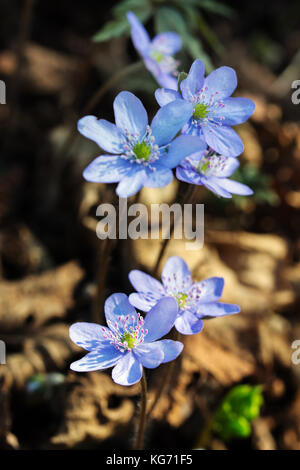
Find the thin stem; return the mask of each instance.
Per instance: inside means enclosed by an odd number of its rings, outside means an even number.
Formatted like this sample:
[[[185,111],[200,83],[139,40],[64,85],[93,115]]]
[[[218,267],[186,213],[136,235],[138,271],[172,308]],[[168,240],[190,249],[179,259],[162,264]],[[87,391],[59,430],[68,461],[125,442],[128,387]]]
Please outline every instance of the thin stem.
[[[105,294],[105,286],[108,269],[111,253],[113,249],[115,240],[107,238],[107,239],[102,241],[100,245],[98,261],[98,265],[97,282],[96,291],[93,308],[93,321],[96,323],[101,323],[103,311],[103,307]]]
[[[79,117],[89,114],[97,104],[99,104],[104,95],[108,91],[124,77],[134,72],[138,71],[142,64],[139,60],[137,63],[131,64],[117,72],[108,79],[104,84],[100,86],[92,96],[86,105],[81,111],[76,121],[72,124],[72,128],[61,149],[59,155],[65,156],[70,150],[78,136],[76,124]]]
[[[165,253],[167,247],[173,235],[175,226],[175,215],[170,225],[170,234],[169,238],[166,238],[162,243],[160,251],[157,258],[156,263],[153,270],[153,276],[157,276],[160,264],[161,261]],[[186,193],[182,203],[184,206],[184,204],[193,202],[194,193],[196,190],[196,186],[194,185],[190,185],[188,190]]]
[[[138,427],[137,437],[135,449],[138,450],[143,450],[144,446],[144,435],[146,422],[147,418],[146,414],[147,398],[147,383],[145,373],[144,369],[141,381],[141,403],[139,420]]]
[[[164,374],[157,391],[154,399],[150,408],[147,413],[147,414],[148,419],[153,412],[157,405],[167,386],[168,385],[169,385],[173,375],[174,371],[175,365],[178,362],[175,360],[167,364],[165,374]],[[176,329],[174,340],[176,341],[179,339],[180,335]]]

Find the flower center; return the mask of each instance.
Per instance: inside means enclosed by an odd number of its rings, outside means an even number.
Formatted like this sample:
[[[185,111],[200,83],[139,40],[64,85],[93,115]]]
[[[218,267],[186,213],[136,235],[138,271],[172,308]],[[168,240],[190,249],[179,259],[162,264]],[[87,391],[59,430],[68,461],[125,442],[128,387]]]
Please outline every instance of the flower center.
[[[182,292],[177,292],[179,293],[175,294],[175,298],[177,302],[179,308],[181,309],[185,307],[188,299],[188,295],[187,294]]]
[[[148,161],[149,158],[151,154],[151,145],[148,143],[144,141],[134,144],[133,151],[135,155],[138,159]]]
[[[204,156],[201,160],[195,167],[198,172],[207,175],[212,175],[217,176],[222,172],[223,172],[225,168],[227,163],[228,157],[227,157],[220,155],[213,154],[211,155],[204,155]]]
[[[203,103],[197,103],[195,106],[193,116],[194,119],[198,119],[197,120],[206,118],[208,115],[209,110],[209,106]]]
[[[136,338],[133,333],[126,332],[122,335],[121,340],[122,343],[126,349],[133,349],[136,345]]]
[[[151,57],[158,63],[162,62],[164,58],[164,56],[161,52],[154,50],[151,53]]]
[[[140,344],[144,342],[144,338],[147,334],[148,330],[143,328],[144,322],[144,318],[139,314],[129,316],[124,316],[122,315],[117,318],[115,322],[108,320],[107,325],[108,323],[109,330],[108,331],[103,327],[104,338],[109,340],[112,345],[118,350],[122,352],[129,351],[135,348]]]

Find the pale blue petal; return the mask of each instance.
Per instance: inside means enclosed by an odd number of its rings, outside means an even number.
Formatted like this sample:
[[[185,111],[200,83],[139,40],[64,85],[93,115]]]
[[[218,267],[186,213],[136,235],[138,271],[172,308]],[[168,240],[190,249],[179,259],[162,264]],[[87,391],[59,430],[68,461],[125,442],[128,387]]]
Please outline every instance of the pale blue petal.
[[[226,316],[232,314],[236,314],[240,312],[240,308],[238,305],[226,303],[216,302],[212,302],[214,303],[207,303],[199,304],[198,306],[197,313],[199,317],[203,319],[207,319],[215,317],[221,317]]]
[[[194,61],[191,67],[187,78],[182,81],[180,85],[181,91],[184,98],[188,100],[196,94],[203,88],[205,67],[202,61],[198,59]]]
[[[115,116],[115,121],[118,128],[123,132],[128,132],[137,138],[141,138],[145,135],[148,122],[148,118],[147,113],[142,103],[135,95],[130,92],[126,91],[122,91],[116,97],[113,104]]]
[[[149,298],[147,294],[143,293],[133,293],[129,295],[129,300],[132,305],[136,308],[144,312],[147,312],[158,302],[156,301],[160,299]]]
[[[184,346],[181,342],[177,341],[169,340],[162,340],[157,342],[154,344],[158,344],[162,347],[164,354],[164,358],[162,362],[164,363],[169,362],[175,359],[179,356],[182,351]]]
[[[194,299],[199,301],[200,303],[205,302],[210,302],[217,301],[222,295],[223,290],[224,286],[224,278],[216,277],[211,277],[200,282],[194,283],[188,295],[193,295]]]
[[[248,186],[238,182],[224,178],[219,178],[219,180],[218,184],[227,191],[233,194],[244,196],[249,196],[253,194],[253,190],[249,187]]]
[[[180,99],[171,102],[159,109],[154,118],[151,125],[152,132],[155,138],[156,144],[160,146],[168,144],[190,118],[193,113],[193,108],[192,104],[188,102]]]
[[[161,158],[161,163],[165,166],[171,168],[175,167],[185,158],[197,152],[203,152],[207,149],[207,144],[202,140],[199,137],[187,135],[181,135],[172,142],[168,148],[168,153]]]
[[[141,362],[136,358],[132,352],[127,352],[117,364],[114,368],[112,372],[112,378],[114,382],[120,385],[126,386],[130,386],[140,381],[142,374],[143,368]]]
[[[123,354],[119,351],[113,346],[109,345],[100,349],[94,350],[86,355],[81,359],[77,361],[72,363],[70,366],[71,369],[78,372],[87,372],[106,369],[112,367],[121,359]]]
[[[255,103],[251,100],[247,98],[243,97],[235,97],[231,98],[226,98],[223,102],[223,107],[214,107],[214,116],[218,116],[222,117],[222,121],[223,125],[230,126],[243,123],[248,120],[253,113],[255,109]]]
[[[166,186],[172,182],[173,178],[173,173],[171,169],[160,166],[157,165],[154,171],[151,171],[147,172],[147,177],[144,184],[145,187],[156,188],[162,187]],[[162,161],[164,164],[164,158],[166,157],[163,157]]]
[[[140,168],[136,168],[136,171],[133,171],[130,175],[123,178],[118,185],[116,191],[117,195],[122,198],[127,198],[135,194],[142,188],[147,177],[146,172]]]
[[[226,178],[231,176],[239,166],[240,164],[237,158],[231,157],[226,157],[223,161],[222,166],[218,166],[218,167],[212,170],[210,174],[219,178]]]
[[[118,182],[132,171],[132,165],[128,161],[124,159],[119,156],[102,155],[93,160],[85,169],[83,172],[83,177],[88,181],[92,182],[113,183]]]
[[[70,326],[69,333],[70,337],[73,342],[79,346],[85,349],[90,351],[108,345],[109,341],[109,329],[100,325],[94,323],[82,322],[78,322]]]
[[[181,257],[173,256],[168,259],[162,271],[162,279],[163,285],[169,289],[171,289],[174,294],[180,292],[187,292],[190,288],[192,284],[192,277],[189,269],[186,263]]]
[[[202,185],[203,184],[202,180],[202,176],[191,167],[186,167],[178,166],[176,169],[176,176],[178,180],[186,182],[190,184]]]
[[[141,55],[143,55],[147,53],[150,45],[150,38],[146,30],[142,24],[138,19],[135,14],[131,12],[127,12],[127,18],[130,24],[131,28],[131,35],[133,43],[135,47]]]
[[[175,327],[179,333],[186,335],[191,335],[199,333],[203,328],[203,322],[196,317],[196,315],[188,311],[183,311],[185,312],[178,316],[175,322]]]
[[[144,367],[151,369],[158,367],[164,360],[164,353],[163,349],[160,344],[160,342],[155,342],[151,343],[143,343],[137,346],[134,350],[134,354],[140,361]]]
[[[153,49],[167,55],[172,55],[179,51],[181,49],[182,45],[182,41],[180,37],[177,33],[173,32],[164,32],[159,34],[153,39],[151,44],[152,48]]]
[[[135,323],[137,318],[137,313],[134,307],[130,303],[128,298],[125,294],[121,293],[115,293],[107,298],[104,304],[104,310],[107,323],[112,322],[110,323],[114,324],[119,322],[119,317],[128,317],[128,324],[130,325]]]
[[[81,134],[97,143],[102,149],[110,153],[117,154],[122,153],[123,138],[122,134],[118,128],[113,124],[103,119],[98,120],[96,116],[85,116],[78,121],[78,129]]]
[[[158,301],[157,303],[146,315],[143,327],[148,330],[148,332],[145,337],[145,342],[152,342],[163,337],[171,330],[173,326],[178,312],[178,308],[177,303],[175,299],[170,297],[166,297]]]
[[[159,85],[162,87],[176,91],[177,89],[177,79],[173,76],[169,74],[162,71],[160,67],[160,73],[155,77]]]
[[[208,124],[203,127],[203,132],[205,140],[210,147],[222,155],[226,156],[235,157],[239,155],[243,152],[244,148],[243,143],[240,137],[234,130],[229,127],[225,126],[215,126]]]
[[[154,295],[156,299],[160,298],[164,294],[164,290],[162,284],[158,280],[151,276],[139,270],[132,270],[129,274],[129,279],[134,289],[138,292],[148,293]]]
[[[161,107],[177,99],[181,99],[181,95],[176,91],[172,89],[162,88],[160,88],[155,91],[155,97],[158,103]]]
[[[209,74],[206,78],[204,82],[204,89],[207,96],[209,97],[213,96],[212,102],[218,101],[220,99],[228,98],[233,93],[236,88],[237,84],[237,79],[235,71],[231,68],[226,66],[222,66]]]
[[[202,177],[202,182],[206,187],[208,189],[213,192],[217,195],[221,197],[228,198],[232,198],[232,197],[231,193],[226,190],[219,185],[219,180],[220,182],[221,178],[217,178],[212,176],[208,178],[206,177]]]

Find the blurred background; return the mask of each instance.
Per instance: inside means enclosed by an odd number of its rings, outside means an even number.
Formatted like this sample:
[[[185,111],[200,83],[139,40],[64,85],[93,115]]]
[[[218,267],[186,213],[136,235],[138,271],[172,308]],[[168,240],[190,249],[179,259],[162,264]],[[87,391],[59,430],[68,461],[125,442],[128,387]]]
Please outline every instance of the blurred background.
[[[250,2],[201,0],[171,0],[77,1],[1,0],[0,53],[0,79],[6,83],[6,104],[0,104],[0,339],[6,343],[6,364],[0,365],[0,449],[114,448],[125,449],[132,445],[133,425],[140,386],[123,388],[114,384],[107,372],[78,375],[69,370],[69,364],[84,353],[68,339],[68,325],[79,320],[92,321],[94,308],[102,309],[96,294],[96,278],[101,269],[101,242],[96,236],[96,207],[102,202],[116,201],[113,186],[85,183],[81,174],[85,166],[100,153],[95,144],[77,135],[76,121],[87,112],[113,121],[112,102],[119,90],[130,90],[140,97],[153,117],[158,107],[152,94],[158,85],[141,64],[131,42],[125,14],[129,8],[144,22],[151,36],[161,31],[176,30],[183,38],[183,48],[179,55],[180,69],[188,71],[193,59],[202,58],[208,71],[221,65],[233,66],[239,75],[236,96],[248,96],[256,102],[256,110],[251,120],[237,128],[246,146],[235,178],[249,185],[256,193],[250,198],[219,199],[200,187],[195,201],[205,203],[205,245],[199,252],[185,251],[184,241],[171,240],[164,258],[176,254],[185,258],[197,280],[212,276],[225,277],[224,301],[241,304],[241,315],[206,322],[202,334],[187,338],[180,372],[154,411],[146,439],[146,446],[174,449],[205,447],[215,449],[300,449],[300,354],[293,357],[292,343],[300,338],[299,306],[300,302],[300,158],[299,105],[292,103],[292,83],[300,77],[300,2],[254,0]],[[133,243],[118,242],[113,247],[103,299],[113,292],[132,292],[127,277],[129,269],[140,267],[150,273],[160,248],[160,240],[138,240]],[[170,202],[187,188],[175,181],[167,187],[155,190],[143,189],[141,199],[144,203]],[[163,367],[149,373],[150,400],[159,385]]]

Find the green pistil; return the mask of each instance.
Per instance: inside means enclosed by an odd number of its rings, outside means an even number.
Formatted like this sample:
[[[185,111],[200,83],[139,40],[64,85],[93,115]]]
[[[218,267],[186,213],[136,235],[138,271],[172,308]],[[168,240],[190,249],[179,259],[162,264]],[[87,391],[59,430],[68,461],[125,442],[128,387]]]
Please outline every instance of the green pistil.
[[[133,349],[134,345],[135,347],[136,341],[134,335],[133,335],[128,332],[127,332],[125,333],[124,333],[121,339],[121,342],[124,343],[126,342],[127,344],[128,349]]]
[[[181,308],[185,307],[187,299],[188,299],[188,295],[184,293],[180,292],[176,294],[175,297],[176,300],[179,308]]]
[[[151,154],[151,146],[147,143],[143,141],[143,142],[135,144],[135,145],[133,148],[134,153],[138,159],[145,160],[147,161],[149,158]]]
[[[164,56],[161,52],[156,51],[152,51],[151,53],[151,57],[158,63],[159,63],[163,60]]]
[[[208,116],[208,112],[209,108],[208,105],[206,105],[202,103],[197,103],[194,109],[193,118],[199,120],[197,119],[202,119]]]
[[[200,161],[197,167],[198,172],[200,172],[205,173],[209,167],[209,161],[207,161],[209,160],[205,161],[205,163],[203,163]]]

